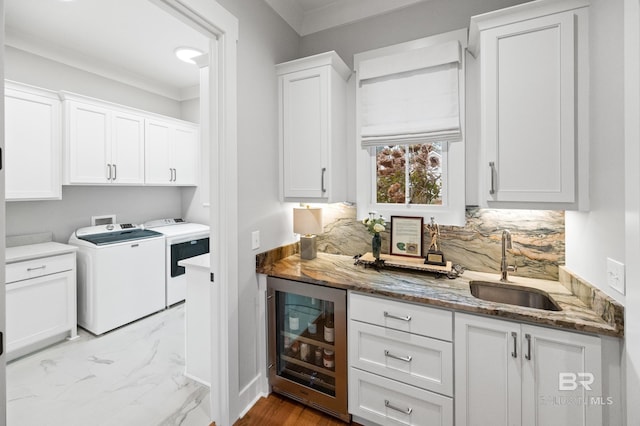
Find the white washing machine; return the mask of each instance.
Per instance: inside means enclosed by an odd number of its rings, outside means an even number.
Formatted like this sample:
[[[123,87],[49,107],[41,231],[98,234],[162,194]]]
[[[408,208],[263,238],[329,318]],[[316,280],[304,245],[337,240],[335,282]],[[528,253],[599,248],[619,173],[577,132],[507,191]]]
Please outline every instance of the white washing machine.
[[[186,295],[186,285],[185,268],[178,265],[178,261],[204,254],[209,253],[209,240],[210,228],[206,225],[186,222],[179,218],[169,218],[145,222],[144,227],[164,234],[166,245],[165,253],[166,270],[165,274],[166,296],[166,307],[185,300]]]
[[[70,244],[78,247],[77,257],[78,285],[78,325],[94,334],[99,335],[165,308],[164,264],[165,260],[165,243],[163,234],[132,224],[109,224],[80,228],[68,239]]]

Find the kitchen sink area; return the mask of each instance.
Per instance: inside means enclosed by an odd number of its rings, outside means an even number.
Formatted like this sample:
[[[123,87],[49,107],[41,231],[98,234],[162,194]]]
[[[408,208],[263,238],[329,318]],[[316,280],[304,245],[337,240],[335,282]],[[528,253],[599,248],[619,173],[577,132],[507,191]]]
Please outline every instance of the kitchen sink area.
[[[518,286],[506,283],[483,281],[470,281],[469,286],[471,294],[476,298],[488,301],[545,310],[548,311],[560,311],[562,310],[549,294],[541,290],[529,287]]]

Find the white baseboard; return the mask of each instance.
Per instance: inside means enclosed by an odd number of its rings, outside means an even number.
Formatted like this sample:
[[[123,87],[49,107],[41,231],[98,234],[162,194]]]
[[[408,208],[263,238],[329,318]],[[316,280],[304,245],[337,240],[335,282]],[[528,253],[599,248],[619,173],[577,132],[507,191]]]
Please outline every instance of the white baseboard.
[[[240,410],[239,418],[242,418],[255,404],[260,398],[268,396],[268,394],[261,391],[262,385],[261,375],[259,374],[252,379],[251,382],[240,391],[238,399],[238,407],[245,407]]]

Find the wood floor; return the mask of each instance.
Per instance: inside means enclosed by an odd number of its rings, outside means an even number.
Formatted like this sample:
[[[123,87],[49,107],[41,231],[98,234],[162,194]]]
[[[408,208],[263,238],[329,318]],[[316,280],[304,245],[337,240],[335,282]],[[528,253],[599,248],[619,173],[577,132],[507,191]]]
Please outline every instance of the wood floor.
[[[234,426],[246,426],[250,425],[273,426],[345,426],[346,423],[312,408],[308,407],[273,393],[266,398],[261,398],[244,417],[237,421]],[[354,426],[358,423],[350,423]]]

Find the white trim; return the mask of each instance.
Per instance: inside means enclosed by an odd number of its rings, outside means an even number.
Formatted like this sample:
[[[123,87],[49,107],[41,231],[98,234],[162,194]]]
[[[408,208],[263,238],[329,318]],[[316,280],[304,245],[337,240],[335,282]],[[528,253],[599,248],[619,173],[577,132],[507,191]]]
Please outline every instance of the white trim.
[[[640,171],[637,167],[640,162],[640,123],[638,119],[640,110],[640,0],[624,0],[624,92],[625,114],[624,124],[625,130],[625,233],[626,281],[634,285],[628,285],[625,303],[625,343],[623,369],[623,376],[626,380],[626,389],[623,388],[623,395],[626,395],[626,424],[635,425],[640,417],[640,407],[637,402],[640,398],[640,287],[637,285],[640,281],[640,224]]]
[[[257,401],[263,397],[267,397],[269,393],[261,392],[261,386],[262,380],[261,373],[259,373],[239,392],[239,404],[240,410],[238,418],[243,418],[257,402]]]
[[[209,99],[216,100],[209,103],[210,153],[210,199],[214,200],[210,209],[211,245],[210,256],[211,272],[215,274],[215,281],[212,285],[211,297],[212,351],[212,385],[210,395],[213,421],[220,426],[227,426],[234,423],[239,414],[237,317],[238,248],[237,153],[237,56],[238,20],[215,1],[207,0],[150,0],[184,22],[211,37],[209,56],[217,66],[209,66]]]
[[[470,21],[468,50],[476,58],[480,50],[480,32],[484,30],[501,26],[507,24],[527,20],[534,16],[539,17],[590,6],[590,0],[537,0],[489,12],[479,15],[473,16]]]
[[[6,350],[0,356],[0,425],[6,425],[7,419],[6,366]],[[0,200],[5,200],[5,170],[4,166],[5,162],[4,153],[4,101],[0,106],[0,149],[2,149],[2,163],[3,167],[0,171]],[[5,247],[6,203],[0,204],[0,259],[5,259]],[[0,292],[0,330],[6,331],[6,322],[5,317],[6,310],[5,291]],[[1,262],[0,267],[0,288],[5,288],[5,262]],[[0,81],[4,81],[4,50],[0,50]],[[5,33],[4,18],[0,22],[0,43],[4,44],[5,38],[4,31]],[[0,16],[4,16],[4,1],[0,0]],[[0,89],[0,96],[4,100],[4,84]],[[6,333],[2,337],[4,340],[3,347],[6,348]]]

